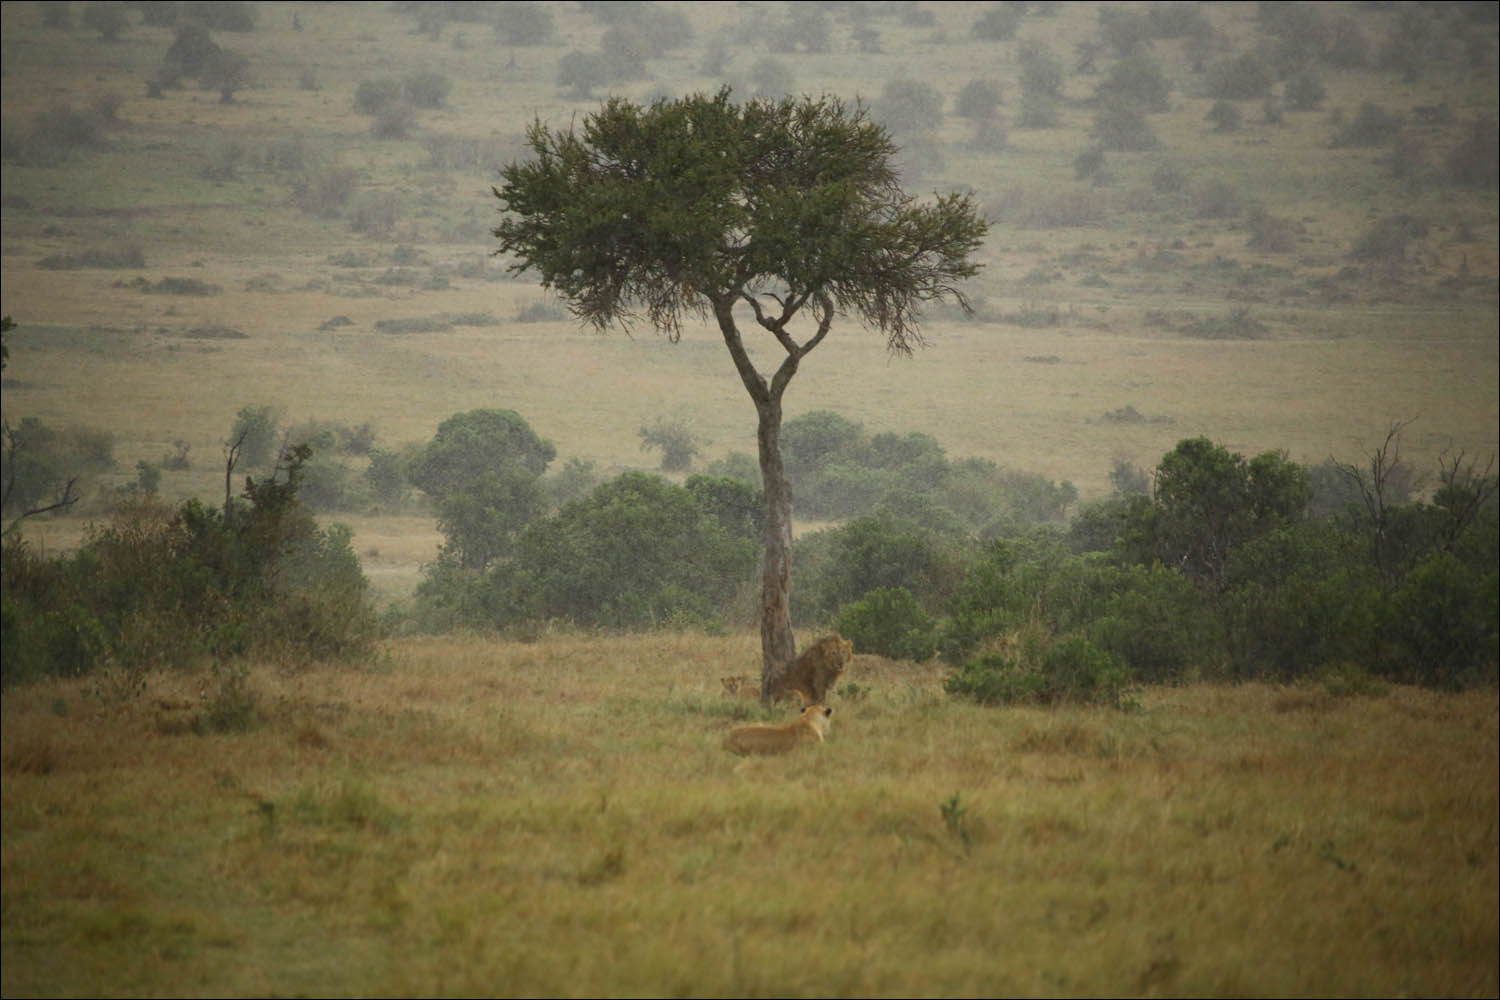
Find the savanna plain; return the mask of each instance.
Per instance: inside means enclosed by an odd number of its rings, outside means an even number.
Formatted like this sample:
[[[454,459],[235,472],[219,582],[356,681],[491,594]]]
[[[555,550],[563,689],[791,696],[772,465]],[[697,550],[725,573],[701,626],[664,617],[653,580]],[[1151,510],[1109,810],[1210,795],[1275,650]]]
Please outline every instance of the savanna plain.
[[[613,92],[636,100],[717,89],[858,96],[908,130],[894,81],[922,81],[943,101],[906,140],[906,188],[972,191],[992,222],[969,314],[934,310],[913,358],[888,358],[877,335],[845,323],[807,359],[787,397],[788,416],[831,409],[873,431],[929,433],[948,452],[1076,484],[1082,502],[1109,495],[1112,461],[1149,468],[1180,439],[1203,435],[1236,451],[1359,464],[1402,421],[1402,457],[1424,473],[1458,452],[1484,459],[1499,447],[1495,182],[1453,183],[1453,151],[1497,112],[1494,5],[1314,5],[1328,23],[1368,41],[1368,58],[1319,70],[1322,97],[1296,108],[1278,78],[1264,100],[1217,101],[1202,67],[1273,47],[1277,5],[1186,4],[1198,27],[1141,41],[1172,85],[1143,149],[1101,149],[1098,88],[1124,54],[1128,24],[1168,21],[1165,4],[1031,4],[1006,27],[977,28],[1000,4],[883,4],[815,5],[603,5],[676,12],[688,34],[625,81],[580,84],[566,57],[620,43],[596,4],[222,4],[254,19],[211,35],[244,60],[230,87],[151,87],[181,26],[145,16],[169,5],[3,4],[5,140],[0,268],[7,317],[4,420],[106,431],[114,454],[72,509],[17,529],[41,552],[71,551],[152,466],[162,500],[222,502],[226,437],[242,407],[270,406],[287,426],[367,426],[383,448],[410,451],[454,412],[512,408],[568,458],[607,474],[655,465],[637,430],[664,416],[692,427],[706,460],[755,451],[754,415],[715,331],[583,331],[541,287],[492,256],[498,166],[522,155],[527,124],[566,126]],[[522,640],[492,635],[390,636],[366,662],[315,665],[260,661],[154,675],[127,690],[110,674],[9,687],[3,693],[3,992],[7,995],[543,994],[548,995],[1495,995],[1500,989],[1500,721],[1494,688],[1455,693],[1331,676],[1314,683],[1138,687],[1126,707],[987,708],[947,696],[944,667],[859,654],[836,694],[829,742],[786,757],[740,760],[719,748],[731,725],[785,715],[725,696],[719,677],[758,669],[759,641],[748,618],[726,633],[582,634],[558,623]],[[378,604],[398,615],[444,540],[432,510],[414,498],[318,515],[346,523]],[[361,84],[428,73],[450,88],[392,121],[358,109]],[[1049,52],[1061,78],[1045,107],[1023,101],[1035,51]],[[1378,143],[1346,142],[1368,103],[1399,121]],[[1416,9],[1429,33],[1416,63],[1395,61]],[[996,106],[960,114],[956,100],[973,81],[991,82]],[[544,13],[539,37],[518,30],[505,8]]]

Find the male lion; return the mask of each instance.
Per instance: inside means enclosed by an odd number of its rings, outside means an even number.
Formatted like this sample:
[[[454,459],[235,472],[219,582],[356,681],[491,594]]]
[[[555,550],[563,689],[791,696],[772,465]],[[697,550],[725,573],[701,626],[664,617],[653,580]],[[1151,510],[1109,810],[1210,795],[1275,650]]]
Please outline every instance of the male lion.
[[[804,705],[821,705],[838,678],[853,660],[852,642],[835,633],[819,640],[806,650],[787,671],[775,680],[770,693],[772,698],[789,696],[794,692],[800,696]]]
[[[822,743],[830,725],[832,708],[821,705],[808,705],[795,722],[781,725],[769,724],[753,724],[739,727],[726,734],[723,743],[724,748],[740,755],[757,754],[773,754],[787,752],[804,743]]]

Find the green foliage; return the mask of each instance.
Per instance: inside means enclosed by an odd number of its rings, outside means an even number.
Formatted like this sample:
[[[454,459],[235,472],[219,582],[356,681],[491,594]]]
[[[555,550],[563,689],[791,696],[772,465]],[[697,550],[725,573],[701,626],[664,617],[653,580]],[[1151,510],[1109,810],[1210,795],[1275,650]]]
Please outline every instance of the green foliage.
[[[490,577],[492,626],[561,618],[586,627],[624,628],[717,623],[732,597],[749,578],[757,561],[754,542],[727,532],[717,514],[703,510],[692,491],[645,473],[628,473],[597,488],[589,497],[566,505],[554,518],[534,520],[519,537],[513,557],[498,564]]]
[[[1160,112],[1168,110],[1171,85],[1158,63],[1142,51],[1117,61],[1097,88],[1096,97],[1104,104],[1140,112]]]
[[[1308,498],[1305,471],[1279,454],[1268,451],[1249,462],[1204,438],[1184,440],[1163,459],[1156,472],[1153,518],[1149,531],[1154,541],[1155,555],[1163,564],[1180,567],[1191,579],[1211,588],[1222,588],[1230,552],[1237,545],[1272,528],[1302,518]]]
[[[1400,660],[1388,671],[1394,679],[1446,689],[1496,683],[1496,663],[1500,661],[1500,644],[1496,644],[1500,620],[1500,573],[1491,562],[1487,568],[1469,567],[1449,552],[1437,552],[1413,568],[1392,594],[1389,633],[1401,650]]]
[[[97,3],[87,6],[81,18],[85,25],[99,32],[100,40],[116,41],[129,23],[128,15],[122,5],[111,3]]]
[[[903,587],[872,589],[860,600],[840,608],[835,620],[839,633],[854,643],[859,650],[892,658],[923,662],[935,654],[937,646],[936,622],[923,611],[911,593]]]
[[[1021,663],[998,654],[989,654],[968,662],[945,681],[945,689],[950,695],[969,698],[983,704],[1095,704],[1118,709],[1128,707],[1127,695],[1132,681],[1129,669],[1116,657],[1078,636],[1067,636],[1058,640],[1043,654],[1039,663]]]
[[[943,114],[943,98],[930,83],[908,79],[898,78],[887,82],[873,108],[874,115],[901,144],[908,144],[933,135],[941,125]]]
[[[516,273],[535,269],[546,287],[558,289],[581,317],[600,327],[631,320],[641,307],[653,326],[675,338],[684,313],[699,314],[716,302],[727,309],[748,282],[779,281],[798,289],[820,289],[834,305],[885,331],[890,350],[910,351],[920,304],[953,293],[957,282],[978,270],[969,257],[986,230],[967,195],[946,196],[920,204],[896,188],[889,161],[893,148],[884,130],[834,98],[731,103],[728,92],[656,102],[646,109],[615,97],[583,122],[582,132],[555,133],[540,123],[528,132],[534,159],[503,168],[504,186],[494,192],[507,211],[495,232]]]
[[[805,622],[826,620],[842,606],[858,601],[873,590],[901,588],[939,606],[946,601],[953,570],[944,540],[922,526],[874,517],[861,517],[839,528],[824,529],[796,541],[793,558],[803,569],[802,582],[792,596],[794,617]]]
[[[407,76],[402,83],[402,91],[407,102],[416,107],[433,109],[442,107],[452,89],[452,82],[447,76],[435,71],[424,71]]]
[[[692,461],[699,451],[699,445],[686,421],[681,419],[658,418],[650,424],[641,427],[638,432],[642,451],[661,450],[661,470],[667,472],[682,472],[691,467]]]
[[[510,410],[481,409],[454,414],[440,424],[434,437],[414,460],[410,470],[412,484],[438,499],[466,489],[485,477],[509,471],[530,478],[540,477],[556,455],[555,446],[538,436],[520,415]]]
[[[1309,71],[1303,71],[1288,79],[1285,85],[1285,97],[1288,108],[1295,111],[1312,111],[1321,106],[1327,95],[1326,88],[1318,77]]]
[[[81,426],[55,431],[33,417],[23,417],[18,425],[12,426],[7,419],[3,425],[3,449],[0,453],[0,512],[7,516],[18,517],[37,508],[81,495],[83,486],[115,466],[112,434]]]
[[[1107,151],[1130,152],[1150,150],[1158,147],[1160,143],[1141,110],[1126,104],[1112,104],[1101,108],[1096,114],[1094,124],[1088,135],[1102,149]]]
[[[528,0],[513,0],[496,6],[494,12],[494,28],[496,40],[512,46],[533,46],[549,43],[555,35],[555,26],[552,12],[546,5]]]
[[[992,118],[1003,98],[1003,92],[999,85],[987,79],[974,79],[964,86],[957,96],[955,104],[955,113],[964,118],[984,121]]]
[[[354,108],[360,113],[370,115],[378,114],[399,101],[402,93],[400,81],[390,77],[382,77],[376,79],[363,81],[357,86],[354,98]]]
[[[1213,98],[1232,101],[1258,99],[1268,96],[1276,78],[1273,68],[1257,53],[1250,52],[1227,58],[1209,69],[1205,83],[1207,95]]]
[[[1372,102],[1364,102],[1353,119],[1337,129],[1331,143],[1336,147],[1367,147],[1385,145],[1394,140],[1403,125],[1401,117]]]
[[[1241,125],[1242,118],[1238,108],[1232,103],[1226,100],[1217,100],[1204,119],[1214,124],[1216,132],[1231,132],[1238,131]]]
[[[759,541],[764,529],[765,516],[762,490],[744,479],[720,475],[696,475],[688,478],[684,486],[693,496],[703,511],[717,518],[721,526],[729,536],[754,543]]]
[[[1494,118],[1482,120],[1477,120],[1470,125],[1462,141],[1451,150],[1444,161],[1452,182],[1469,186],[1495,188],[1500,182],[1500,145],[1500,126]]]
[[[1003,3],[987,9],[974,23],[973,32],[975,38],[988,41],[1003,41],[1011,39],[1015,34],[1024,13],[1024,4],[1010,3]]]
[[[232,426],[227,444],[238,447],[238,460],[250,468],[263,468],[270,462],[279,444],[278,425],[280,417],[276,408],[268,405],[244,406],[238,413]]]
[[[1351,250],[1351,255],[1360,260],[1390,263],[1398,263],[1404,259],[1406,247],[1412,241],[1425,238],[1430,230],[1426,220],[1406,214],[1383,217],[1357,239]]]
[[[120,690],[138,690],[147,671],[255,654],[286,660],[339,658],[366,653],[374,636],[374,618],[367,599],[367,585],[343,525],[321,530],[296,502],[309,450],[299,447],[265,480],[246,479],[244,496],[218,511],[193,500],[174,511],[141,494],[122,501],[108,525],[94,530],[77,554],[61,559],[40,558],[18,537],[7,542],[3,564],[4,684],[45,676],[81,676],[109,668]]]
[[[1043,98],[1055,101],[1062,98],[1064,79],[1062,65],[1046,47],[1037,45],[1027,45],[1018,50],[1017,57],[1020,67],[1020,80],[1023,93],[1026,97]]]

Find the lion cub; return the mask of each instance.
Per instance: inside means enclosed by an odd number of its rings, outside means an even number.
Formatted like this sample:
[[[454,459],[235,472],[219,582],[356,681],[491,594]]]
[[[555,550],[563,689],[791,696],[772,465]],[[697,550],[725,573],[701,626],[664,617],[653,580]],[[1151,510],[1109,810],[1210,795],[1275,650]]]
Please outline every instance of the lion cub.
[[[723,743],[724,748],[740,755],[781,753],[789,751],[804,743],[822,743],[830,726],[832,708],[821,705],[810,705],[803,709],[798,719],[788,724],[753,724],[739,727],[726,734]]]

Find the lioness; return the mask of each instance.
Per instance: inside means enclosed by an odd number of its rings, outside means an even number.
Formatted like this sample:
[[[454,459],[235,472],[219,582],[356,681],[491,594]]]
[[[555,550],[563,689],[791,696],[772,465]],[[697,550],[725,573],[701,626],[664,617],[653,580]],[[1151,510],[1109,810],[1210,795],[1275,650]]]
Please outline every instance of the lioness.
[[[804,743],[822,743],[829,728],[832,711],[830,707],[816,704],[805,707],[798,719],[788,724],[753,724],[739,727],[726,734],[723,743],[724,748],[740,755],[785,753]]]

